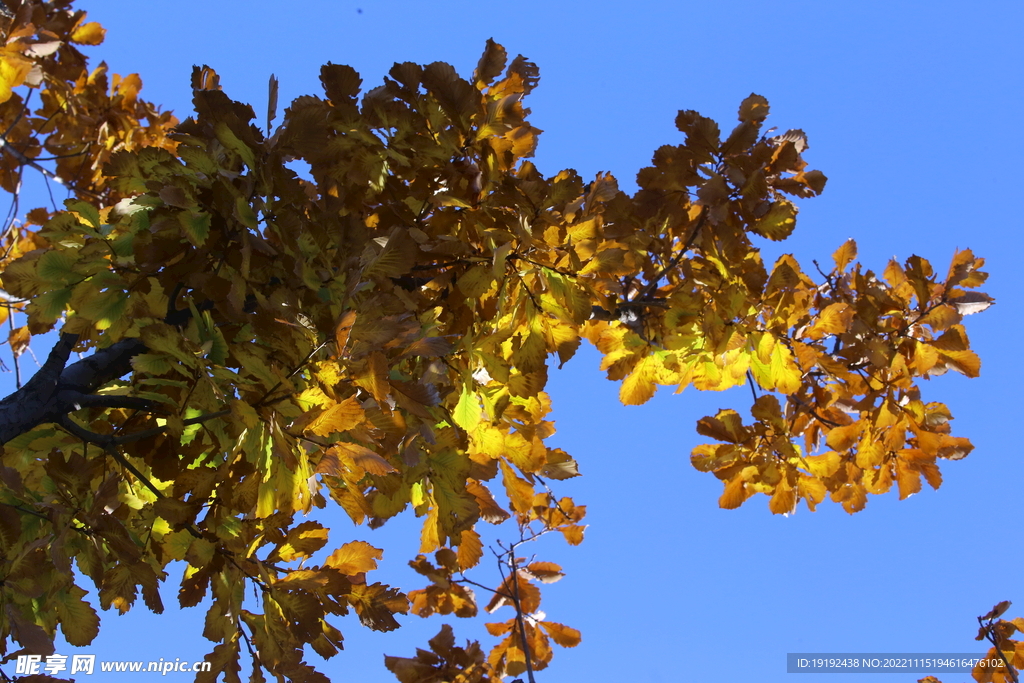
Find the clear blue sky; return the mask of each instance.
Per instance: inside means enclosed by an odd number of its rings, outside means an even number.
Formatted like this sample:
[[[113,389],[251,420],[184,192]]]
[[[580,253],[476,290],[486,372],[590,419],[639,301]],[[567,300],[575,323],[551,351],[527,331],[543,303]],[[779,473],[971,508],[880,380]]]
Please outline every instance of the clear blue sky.
[[[974,618],[1002,599],[1016,600],[1013,616],[1024,616],[1024,552],[1016,541],[1023,470],[1019,443],[1024,280],[1020,185],[1024,8],[1013,1],[789,2],[746,0],[691,2],[544,2],[492,3],[350,0],[302,2],[180,0],[175,3],[76,2],[108,29],[107,42],[89,53],[118,73],[139,72],[144,96],[185,117],[190,110],[189,78],[192,64],[211,64],[228,94],[265,112],[269,74],[281,81],[281,108],[299,94],[319,93],[318,66],[328,61],[352,65],[372,88],[396,61],[447,61],[469,76],[488,36],[541,67],[541,85],[526,101],[542,134],[536,163],[548,175],[570,166],[586,177],[610,170],[627,192],[657,146],[681,141],[672,123],[678,109],[695,109],[731,127],[740,99],[755,91],[773,106],[769,125],[806,130],[812,147],[804,157],[830,177],[823,197],[803,202],[796,235],[781,247],[803,262],[824,261],[848,236],[857,238],[862,262],[881,270],[888,258],[921,254],[942,270],[957,247],[988,258],[989,286],[998,306],[967,320],[971,341],[984,360],[980,380],[947,375],[926,384],[925,399],[946,401],[955,415],[954,432],[971,438],[977,448],[966,460],[943,464],[944,485],[899,502],[895,494],[871,498],[866,510],[852,517],[830,502],[787,518],[769,515],[764,495],[731,512],[717,509],[721,483],[689,465],[696,419],[727,406],[746,411],[750,394],[660,393],[645,407],[621,407],[590,346],[550,380],[558,432],[550,442],[576,455],[585,477],[559,484],[557,491],[589,505],[587,541],[575,549],[551,537],[536,546],[540,557],[562,563],[569,576],[544,590],[547,618],[582,629],[584,642],[574,650],[561,650],[537,681],[811,681],[823,676],[785,674],[786,652],[983,652]],[[142,605],[125,617],[106,612],[95,645],[79,650],[106,659],[200,659],[213,645],[201,637],[203,611],[149,616]],[[409,656],[441,627],[442,620],[408,617],[398,634],[367,634],[353,618],[341,622],[348,649],[319,668],[336,681],[389,681],[381,654]],[[333,512],[335,545],[359,537],[386,549],[380,579],[411,588],[422,585],[404,565],[416,553],[417,537],[407,521],[372,532]],[[488,638],[479,620],[451,620],[458,638]],[[915,681],[924,674],[875,675],[871,682]],[[164,602],[174,606],[180,569],[165,585]],[[483,565],[475,579],[496,584],[496,572]],[[970,680],[969,674],[942,675],[945,683]],[[0,377],[5,395],[14,380]]]

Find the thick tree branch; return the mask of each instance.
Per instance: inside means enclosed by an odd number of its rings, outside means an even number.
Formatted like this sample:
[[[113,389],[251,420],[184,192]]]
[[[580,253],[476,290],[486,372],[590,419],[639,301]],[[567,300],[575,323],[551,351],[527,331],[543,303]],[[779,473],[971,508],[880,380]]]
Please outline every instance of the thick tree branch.
[[[0,402],[0,445],[42,424],[49,422],[62,422],[67,415],[82,408],[95,406],[142,409],[152,409],[152,403],[136,397],[94,395],[95,391],[111,380],[121,377],[131,371],[130,359],[147,350],[140,339],[126,339],[68,366],[67,361],[80,336],[73,334],[63,334],[50,352],[44,365],[23,387]]]
[[[73,389],[85,394],[92,393],[105,384],[132,371],[130,360],[135,356],[145,352],[147,348],[141,340],[136,338],[128,338],[116,343],[105,349],[100,350],[66,368],[61,376],[61,383],[64,388]]]

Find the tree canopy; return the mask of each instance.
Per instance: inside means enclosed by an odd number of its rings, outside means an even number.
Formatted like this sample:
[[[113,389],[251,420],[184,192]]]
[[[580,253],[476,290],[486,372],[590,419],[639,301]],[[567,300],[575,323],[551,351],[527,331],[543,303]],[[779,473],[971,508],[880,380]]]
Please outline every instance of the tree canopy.
[[[731,131],[691,110],[678,112],[681,142],[660,147],[628,196],[609,173],[585,180],[569,169],[546,177],[530,161],[539,139],[524,101],[539,82],[539,67],[490,40],[468,80],[447,64],[395,64],[381,86],[365,89],[353,68],[329,63],[320,72],[323,94],[298,97],[277,117],[277,81],[271,77],[265,120],[222,90],[215,70],[204,65],[193,72],[194,114],[182,122],[139,97],[141,78],[89,67],[80,47],[102,43],[104,30],[65,0],[22,2],[7,20],[0,66],[0,187],[17,197],[23,172],[39,171],[74,193],[61,212],[36,207],[4,226],[0,277],[15,361],[37,335],[60,330],[42,368],[0,404],[0,596],[4,655],[49,654],[57,628],[73,646],[90,643],[100,622],[73,568],[97,588],[99,608],[163,610],[160,586],[172,561],[184,562],[177,602],[186,608],[212,596],[203,634],[215,643],[200,681],[238,681],[242,655],[251,659],[254,680],[327,681],[304,660],[307,646],[325,658],[338,653],[343,636],[330,619],[352,611],[368,629],[397,629],[396,614],[476,616],[480,607],[507,618],[485,625],[499,645],[458,647],[447,625],[413,658],[388,657],[386,666],[403,682],[498,680],[543,669],[557,646],[574,647],[582,634],[539,613],[542,585],[563,577],[558,564],[517,558],[517,544],[552,531],[582,543],[586,507],[559,492],[560,482],[579,475],[575,456],[545,443],[554,431],[546,385],[549,363],[568,363],[584,339],[596,346],[624,404],[643,405],[660,386],[717,391],[747,385],[753,399],[749,419],[725,409],[696,423],[708,443],[693,449],[692,466],[723,481],[720,507],[735,508],[760,492],[775,515],[832,501],[855,514],[872,494],[908,495],[942,483],[938,462],[968,456],[970,440],[952,434],[950,409],[925,397],[919,381],[953,370],[973,378],[981,370],[962,319],[989,306],[982,259],[963,249],[941,270],[916,255],[874,271],[858,263],[853,239],[839,246],[829,265],[808,270],[789,253],[766,265],[758,244],[786,240],[796,227],[796,201],[820,194],[827,177],[807,167],[805,132],[765,129],[769,101],[754,93],[741,102]],[[378,526],[409,509],[422,520],[420,555],[410,561],[426,587],[390,587],[372,579],[382,551],[363,541],[340,542],[307,513],[336,504],[356,523]],[[483,558],[479,524],[515,525],[502,582],[480,606],[467,573]],[[1005,649],[1014,629],[992,612],[987,623]]]

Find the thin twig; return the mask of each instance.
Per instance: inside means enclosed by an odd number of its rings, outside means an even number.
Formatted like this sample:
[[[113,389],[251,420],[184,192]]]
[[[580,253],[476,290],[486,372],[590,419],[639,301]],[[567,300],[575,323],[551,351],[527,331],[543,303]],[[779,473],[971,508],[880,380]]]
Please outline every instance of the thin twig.
[[[642,300],[649,296],[658,286],[659,282],[664,275],[678,264],[683,257],[692,247],[695,241],[706,221],[708,210],[706,206],[702,208],[692,232],[677,254],[665,264],[647,286],[638,292],[638,295],[633,298],[631,302]]]
[[[753,376],[752,372],[749,369],[746,373],[749,386],[755,403],[759,398],[757,394]]]
[[[989,619],[987,625],[983,616],[979,616],[978,621],[985,633],[986,637],[993,645],[1004,664],[1007,672],[1014,683],[1019,683],[1017,671],[1010,663],[999,643],[997,638],[993,635],[992,619]]]
[[[516,565],[515,553],[518,543],[513,543],[509,550],[509,565],[512,570],[512,576],[513,600],[516,611],[516,618],[519,630],[521,647],[524,653],[525,664],[529,683],[535,683],[532,664],[532,654],[526,639],[525,621],[521,604],[518,585],[519,581],[518,569]]]
[[[819,421],[831,427],[837,427],[844,426],[839,423],[823,417],[817,413],[814,407],[796,397],[797,396],[791,394],[788,398],[806,409],[811,415]]]
[[[465,577],[464,572],[459,571],[462,578],[454,580],[457,583],[467,583],[490,592],[505,599],[512,600],[512,596],[479,583]]]
[[[12,357],[15,375],[16,384],[16,388],[20,390],[22,386],[21,374],[20,369],[19,354],[15,352],[12,347]],[[14,322],[14,311],[12,310],[9,314],[8,320],[10,329],[12,336],[15,329]]]

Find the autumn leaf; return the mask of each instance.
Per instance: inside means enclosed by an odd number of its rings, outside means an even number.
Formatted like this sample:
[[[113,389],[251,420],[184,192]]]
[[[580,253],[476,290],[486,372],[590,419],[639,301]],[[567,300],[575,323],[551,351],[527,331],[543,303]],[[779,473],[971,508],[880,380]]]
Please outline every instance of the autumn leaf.
[[[307,426],[308,431],[320,436],[326,436],[332,433],[341,433],[346,432],[361,423],[365,417],[363,411],[354,397],[350,397],[328,408]]]
[[[71,41],[79,44],[92,45],[97,45],[103,42],[106,31],[98,22],[90,22],[89,23],[81,24],[74,29],[71,34]]]
[[[554,622],[543,621],[539,623],[541,627],[560,646],[569,648],[576,647],[580,643],[582,639],[580,631]]]
[[[325,562],[325,566],[334,568],[345,574],[350,576],[371,571],[377,567],[377,560],[381,559],[384,552],[363,541],[354,541],[344,545],[333,552]]]
[[[65,639],[69,644],[79,647],[88,646],[99,632],[99,618],[94,608],[82,599],[86,594],[84,590],[74,584],[66,589],[60,590],[55,597],[55,605],[57,613],[61,621],[61,628]]]

